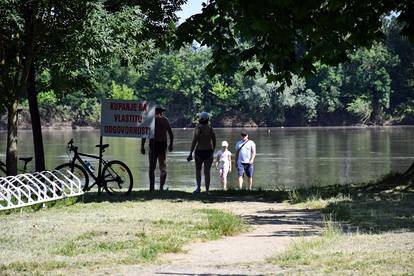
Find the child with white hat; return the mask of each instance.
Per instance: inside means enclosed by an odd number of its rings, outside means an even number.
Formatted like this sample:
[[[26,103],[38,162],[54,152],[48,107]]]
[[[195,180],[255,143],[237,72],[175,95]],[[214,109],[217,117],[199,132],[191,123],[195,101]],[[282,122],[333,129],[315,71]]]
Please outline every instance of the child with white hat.
[[[227,190],[227,174],[232,171],[231,170],[231,153],[228,149],[229,145],[227,141],[223,141],[222,144],[222,149],[217,153],[216,158],[216,167],[219,171],[219,174],[221,181],[224,190]]]

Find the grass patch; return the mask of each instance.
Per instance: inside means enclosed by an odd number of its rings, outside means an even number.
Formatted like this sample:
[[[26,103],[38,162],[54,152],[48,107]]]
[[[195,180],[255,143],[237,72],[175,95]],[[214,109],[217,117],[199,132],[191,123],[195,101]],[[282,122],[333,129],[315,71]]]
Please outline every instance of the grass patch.
[[[389,173],[376,182],[355,185],[341,186],[313,187],[306,189],[300,189],[288,192],[289,202],[303,208],[320,209],[328,220],[332,219],[357,228],[361,231],[376,232],[395,230],[414,230],[414,188],[404,184],[393,183],[393,180],[398,179],[398,174]]]
[[[320,209],[328,222],[321,237],[310,239],[302,238],[296,242],[285,252],[271,259],[270,262],[282,266],[287,274],[297,274],[318,275],[323,274],[346,275],[381,275],[385,274],[396,275],[414,275],[414,191],[407,186],[389,185],[390,176],[386,176],[377,186],[372,183],[368,185],[342,188],[335,192],[328,188],[315,188],[290,192],[289,197],[290,202],[302,207]]]
[[[314,275],[330,274],[335,275],[411,275],[414,271],[414,232],[401,233],[371,234],[362,234],[358,233],[350,234],[344,234],[337,228],[332,232],[328,231],[319,238],[310,240],[302,239],[292,245],[288,251],[270,260],[273,263],[279,265],[285,269],[285,273],[295,275],[299,274]]]
[[[26,275],[36,275],[36,274],[40,275],[39,270],[50,271],[50,270],[59,269],[65,267],[65,262],[56,261],[50,260],[52,261],[42,261],[38,262],[26,261],[13,262],[6,265],[4,264],[0,264],[1,275],[10,275],[15,274]]]
[[[365,194],[355,197],[349,201],[339,201],[330,203],[322,210],[324,214],[332,216],[336,220],[343,222],[355,227],[358,227],[359,231],[372,232],[378,233],[386,231],[414,231],[414,192],[408,192],[403,193],[395,192],[382,192],[384,193]]]
[[[322,195],[317,191],[315,194],[311,193],[301,193],[295,190],[289,192],[289,203],[296,204],[299,208],[316,209],[321,209],[325,208],[329,205],[338,202],[347,202],[351,201],[351,197],[348,195],[339,194],[335,196],[328,196],[326,197]]]
[[[201,209],[196,211],[207,215],[209,233],[211,233],[209,239],[218,238],[222,236],[231,236],[244,231],[248,230],[250,227],[244,223],[240,218],[229,213],[225,213],[222,211],[215,209]]]
[[[81,197],[76,196],[78,197],[71,197],[53,201],[50,201],[43,203],[36,204],[19,208],[11,209],[0,211],[0,216],[2,215],[6,215],[23,212],[27,213],[30,212],[36,212],[44,209],[53,208],[60,208],[73,205],[81,200]],[[2,203],[0,200],[0,205],[6,206],[6,202]]]
[[[336,239],[341,235],[341,231],[337,225],[332,222],[328,222],[325,227],[321,237],[316,239],[311,239],[303,237],[298,241],[293,243],[290,249],[272,260],[273,262],[283,266],[288,267],[292,265],[307,265],[311,263],[314,256],[316,252]]]
[[[37,212],[31,212],[13,213],[1,216],[2,222],[0,226],[1,239],[0,248],[0,270],[2,275],[27,274],[75,274],[85,267],[92,269],[108,265],[127,264],[133,264],[157,261],[160,254],[180,252],[183,245],[191,241],[216,239],[222,236],[236,234],[248,228],[238,216],[215,209],[202,209],[202,202],[174,202],[161,200],[142,201],[107,202],[79,204],[57,208],[43,209]]]

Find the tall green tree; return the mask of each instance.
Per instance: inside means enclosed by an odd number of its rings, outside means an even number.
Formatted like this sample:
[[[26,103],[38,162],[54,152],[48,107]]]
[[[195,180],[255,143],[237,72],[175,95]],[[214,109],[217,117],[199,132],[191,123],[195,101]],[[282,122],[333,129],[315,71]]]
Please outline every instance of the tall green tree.
[[[54,1],[36,0],[32,1],[12,0],[5,0],[0,3],[0,34],[1,38],[0,51],[1,87],[7,95],[2,98],[2,103],[6,105],[8,110],[8,127],[7,168],[9,174],[17,174],[17,107],[20,98],[27,93],[32,121],[35,148],[36,166],[37,171],[44,169],[44,159],[40,120],[38,109],[35,84],[36,76],[36,70],[46,67],[61,77],[68,71],[79,75],[79,67],[85,68],[85,72],[89,74],[98,66],[108,63],[113,56],[120,56],[124,63],[135,62],[140,59],[149,51],[142,51],[143,48],[152,49],[152,42],[147,38],[154,37],[159,40],[171,29],[171,24],[176,18],[174,13],[184,1],[173,1],[167,0],[154,3],[150,1],[83,1]],[[149,14],[143,16],[138,8],[138,4],[143,5]],[[155,29],[161,31],[157,33],[151,32]]]
[[[315,64],[316,70],[315,75],[306,80],[306,86],[313,91],[314,91],[317,98],[317,106],[316,106],[318,121],[319,124],[331,124],[338,123],[342,120],[341,116],[344,112],[344,106],[342,102],[342,88],[344,76],[342,65],[336,66],[330,66],[323,64],[317,63]]]
[[[344,88],[351,100],[364,98],[370,103],[371,107],[370,122],[377,124],[381,124],[384,118],[384,110],[389,107],[391,92],[392,92],[390,71],[399,63],[399,58],[388,51],[384,44],[380,43],[374,43],[369,49],[365,48],[358,49],[355,53],[350,54],[350,62],[344,66],[345,75]]]
[[[207,74],[204,69],[210,59],[210,52],[206,50],[197,50],[190,47],[185,47],[176,53],[162,54],[149,65],[148,69],[142,76],[137,86],[137,91],[139,91],[139,97],[169,106],[169,114],[177,113],[182,114],[181,120],[186,121],[187,123],[191,122],[196,113],[205,107],[207,94],[211,85],[210,85]]]

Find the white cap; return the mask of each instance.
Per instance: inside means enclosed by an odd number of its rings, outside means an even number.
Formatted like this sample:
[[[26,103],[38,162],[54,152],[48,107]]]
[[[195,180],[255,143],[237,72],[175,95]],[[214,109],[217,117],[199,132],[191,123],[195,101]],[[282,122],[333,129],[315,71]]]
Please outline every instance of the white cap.
[[[228,147],[229,145],[227,141],[222,141],[221,146],[224,147]]]
[[[199,113],[198,116],[199,114],[199,119],[201,119],[205,120],[209,118],[209,114],[208,113],[203,111],[204,112]]]

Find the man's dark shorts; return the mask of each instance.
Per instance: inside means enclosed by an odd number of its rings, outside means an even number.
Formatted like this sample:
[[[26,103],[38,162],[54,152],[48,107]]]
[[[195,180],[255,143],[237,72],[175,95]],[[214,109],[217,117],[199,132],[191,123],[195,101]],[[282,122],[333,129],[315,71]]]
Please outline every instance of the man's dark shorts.
[[[241,163],[237,162],[238,175],[242,177],[245,172],[247,177],[251,177],[253,176],[254,166],[253,164],[247,163]]]
[[[167,142],[161,142],[150,140],[150,148],[148,156],[149,158],[149,169],[151,170],[155,170],[157,161],[157,159],[159,163],[159,167],[160,171],[166,171],[166,158]]]

